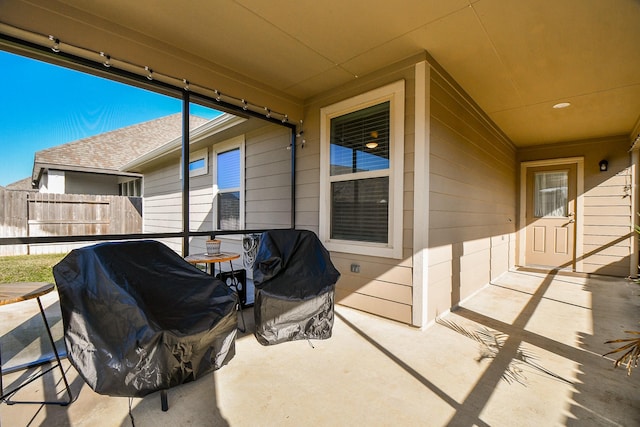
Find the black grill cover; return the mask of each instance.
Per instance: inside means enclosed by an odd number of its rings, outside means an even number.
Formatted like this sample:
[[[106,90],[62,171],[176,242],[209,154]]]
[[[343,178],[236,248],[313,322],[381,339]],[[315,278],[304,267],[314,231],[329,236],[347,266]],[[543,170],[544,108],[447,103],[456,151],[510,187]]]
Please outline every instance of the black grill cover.
[[[300,230],[275,230],[266,232],[261,235],[259,248],[254,265],[253,277],[255,290],[254,314],[256,329],[255,336],[262,345],[269,345],[289,341],[304,339],[325,339],[331,337],[334,315],[334,306],[335,284],[341,275],[332,263],[328,252],[313,232]]]
[[[237,295],[221,281],[197,269],[163,244],[153,241],[105,243],[74,250],[53,268],[61,305],[66,347],[70,361],[90,387],[98,393],[114,396],[140,397],[152,392],[192,381],[224,365],[234,356],[237,319],[235,308],[237,303]]]

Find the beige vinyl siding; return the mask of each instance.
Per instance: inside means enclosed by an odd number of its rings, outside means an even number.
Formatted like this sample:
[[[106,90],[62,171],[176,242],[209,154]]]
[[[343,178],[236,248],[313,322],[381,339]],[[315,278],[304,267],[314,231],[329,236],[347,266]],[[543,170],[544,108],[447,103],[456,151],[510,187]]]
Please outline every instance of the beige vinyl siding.
[[[584,157],[584,211],[578,218],[582,218],[584,231],[582,253],[582,267],[579,272],[600,274],[624,277],[635,273],[636,267],[631,265],[632,239],[636,237],[632,225],[636,219],[632,210],[632,181],[631,156],[628,150],[630,140],[625,136],[581,141],[540,147],[530,147],[520,150],[518,156],[520,161],[528,161],[580,156]],[[603,158],[609,161],[608,172],[599,172],[598,164]]]
[[[178,232],[182,230],[182,199],[179,160],[175,158],[175,161],[145,172],[144,176],[143,219],[143,232],[150,233]],[[192,231],[207,230],[212,228],[212,178],[210,172],[206,175],[190,178],[190,222]],[[165,239],[161,241],[181,253],[181,239]],[[194,250],[204,250],[204,238],[195,238],[192,245]]]
[[[341,277],[336,286],[336,303],[355,308],[406,323],[411,323],[412,307],[412,273],[410,259],[400,263],[393,259],[369,257],[359,255],[331,252],[332,262],[341,273]],[[350,268],[352,263],[360,266],[360,273],[351,273]]]
[[[415,126],[416,114],[415,110],[416,106],[416,84],[415,65],[411,70],[412,74],[405,79],[405,112],[404,135],[404,167],[402,191],[403,191],[403,239],[403,260],[409,260],[408,264],[405,268],[412,268],[414,247],[413,241],[414,229],[414,187],[415,155]]]
[[[309,229],[318,232],[319,211],[320,109],[324,107],[400,80],[405,80],[404,155],[403,183],[396,190],[403,191],[403,214],[401,220],[403,224],[403,254],[401,259],[387,258],[336,252],[331,252],[331,258],[341,275],[336,287],[336,303],[408,324],[412,323],[413,295],[412,270],[413,240],[413,182],[414,126],[415,58],[366,78],[359,79],[353,84],[314,100],[306,108],[304,126],[306,143],[304,149],[298,148],[297,167],[297,194],[296,205],[298,210],[296,224],[298,228]],[[351,264],[358,264],[360,273],[351,273]]]
[[[291,226],[291,151],[287,149],[290,139],[290,129],[274,125],[270,125],[246,134],[245,139],[246,146],[245,177],[245,229],[254,229],[287,228]]]
[[[431,90],[430,178],[429,279],[427,294],[427,316],[431,320],[480,289],[494,278],[507,271],[514,260],[514,241],[516,210],[516,150],[512,143],[501,134],[458,89],[439,73],[432,71]]]
[[[318,182],[320,155],[319,144],[311,144],[305,143],[304,149],[300,144],[297,148],[296,169],[296,227],[311,230],[317,234],[318,230],[320,193]]]
[[[178,159],[172,164],[164,164],[160,168],[145,172],[143,182],[143,233],[156,233],[177,232],[182,230],[182,220],[181,184],[178,178],[179,174]],[[182,253],[181,239],[158,239],[178,253]]]
[[[291,192],[291,153],[287,148],[290,138],[290,129],[274,125],[266,125],[245,134],[245,229],[290,228]],[[168,161],[144,171],[143,224],[144,232],[177,232],[182,230],[182,200],[179,158],[175,156]],[[207,174],[190,178],[190,217],[191,231],[204,231],[213,229],[213,164],[212,149],[217,141],[212,141],[208,147],[208,169]],[[190,252],[201,252],[205,250],[205,237],[194,237],[190,244]],[[240,251],[240,243],[237,237],[220,237],[230,250]],[[182,249],[180,239],[169,239],[166,243],[178,252]],[[218,138],[224,142],[231,136]]]
[[[320,185],[319,181],[320,171],[320,145],[319,140],[320,118],[319,108],[327,104],[323,102],[322,104],[316,104],[306,113],[302,128],[304,132],[303,137],[297,138],[296,159],[296,228],[310,230],[317,234],[319,233],[319,215]],[[304,148],[302,145],[303,138],[305,142]]]
[[[630,274],[631,239],[634,235],[632,227],[633,219],[631,209],[631,169],[626,167],[589,189],[585,189],[584,217],[584,253],[583,268],[585,273],[594,273],[618,276],[626,276]]]

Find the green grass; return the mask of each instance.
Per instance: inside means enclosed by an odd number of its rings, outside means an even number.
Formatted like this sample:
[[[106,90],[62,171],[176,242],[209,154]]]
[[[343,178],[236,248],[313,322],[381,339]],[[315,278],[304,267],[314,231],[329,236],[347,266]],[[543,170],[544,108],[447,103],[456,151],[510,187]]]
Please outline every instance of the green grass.
[[[14,256],[0,257],[0,283],[21,282],[54,282],[52,270],[53,266],[59,262],[66,254],[47,254],[45,255],[34,255]]]

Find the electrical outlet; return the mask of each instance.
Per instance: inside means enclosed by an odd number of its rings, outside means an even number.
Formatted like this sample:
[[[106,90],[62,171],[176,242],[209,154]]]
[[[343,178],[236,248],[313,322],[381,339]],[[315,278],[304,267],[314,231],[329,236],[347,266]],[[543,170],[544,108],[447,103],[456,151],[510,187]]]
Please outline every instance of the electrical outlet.
[[[350,269],[352,273],[360,273],[360,265],[358,264],[351,264],[351,268]]]

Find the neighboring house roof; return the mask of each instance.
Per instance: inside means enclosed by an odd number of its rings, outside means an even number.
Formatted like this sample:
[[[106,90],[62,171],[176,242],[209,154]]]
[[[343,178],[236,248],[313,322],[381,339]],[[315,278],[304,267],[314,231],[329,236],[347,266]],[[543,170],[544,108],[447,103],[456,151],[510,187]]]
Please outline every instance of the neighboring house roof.
[[[32,179],[31,177],[27,177],[23,179],[9,184],[8,184],[5,188],[9,190],[19,190],[38,191],[32,188]]]
[[[122,166],[168,142],[181,137],[182,131],[182,116],[180,112],[172,115],[122,128],[36,152],[32,176],[32,180],[39,180],[44,170],[49,169],[76,171],[121,175],[127,175],[120,170]],[[209,121],[203,118],[191,115],[190,120],[190,130],[196,129]]]
[[[121,172],[134,171],[156,160],[166,156],[180,151],[182,146],[182,136],[180,135],[170,140],[165,140],[163,144],[159,144],[155,148],[140,156],[121,166]],[[223,131],[229,129],[246,121],[248,119],[226,113],[224,113],[196,129],[192,128],[189,135],[189,143],[193,144],[205,138]]]

